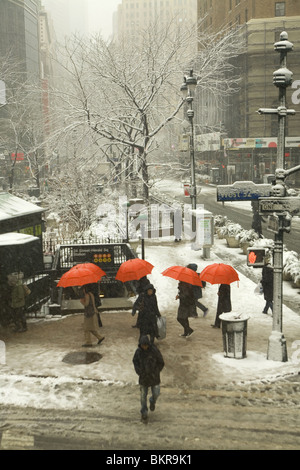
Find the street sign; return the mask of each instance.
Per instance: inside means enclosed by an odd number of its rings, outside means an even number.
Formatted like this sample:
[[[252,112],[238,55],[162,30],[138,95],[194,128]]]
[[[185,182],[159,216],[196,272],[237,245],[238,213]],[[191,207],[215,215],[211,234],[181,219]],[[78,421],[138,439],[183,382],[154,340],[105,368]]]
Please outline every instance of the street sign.
[[[217,188],[217,201],[248,201],[257,200],[261,197],[267,197],[271,195],[271,190],[272,186],[268,184],[256,184],[251,181],[237,181],[231,185],[219,185]]]
[[[259,212],[262,216],[267,213],[282,213],[287,212],[294,215],[300,212],[300,197],[271,197],[269,198],[265,198],[259,199]]]

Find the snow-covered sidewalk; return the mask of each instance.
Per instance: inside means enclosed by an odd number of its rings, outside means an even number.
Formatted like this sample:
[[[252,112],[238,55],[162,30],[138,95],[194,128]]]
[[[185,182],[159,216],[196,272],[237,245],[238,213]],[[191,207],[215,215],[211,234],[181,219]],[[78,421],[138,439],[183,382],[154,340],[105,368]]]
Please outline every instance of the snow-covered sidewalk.
[[[231,289],[233,311],[248,314],[247,358],[241,359],[224,358],[221,330],[211,328],[216,312],[218,286],[207,285],[202,301],[209,309],[208,316],[190,319],[194,334],[189,338],[181,338],[182,328],[176,320],[178,303],[175,299],[177,291],[177,282],[162,275],[163,270],[172,265],[186,265],[192,262],[197,263],[199,272],[208,264],[222,261],[216,253],[226,253],[233,259],[241,257],[240,250],[226,248],[226,241],[216,239],[210,260],[202,260],[200,251],[192,251],[189,242],[175,243],[171,240],[146,240],[146,259],[155,266],[149,279],[155,285],[160,311],[167,319],[167,337],[157,343],[164,357],[166,366],[162,374],[162,386],[182,389],[193,389],[223,387],[232,384],[275,379],[289,374],[298,373],[300,359],[297,355],[300,341],[300,316],[285,306],[283,310],[283,332],[287,341],[289,361],[285,363],[269,362],[266,357],[268,341],[272,328],[272,316],[261,314],[264,304],[263,298],[254,294],[255,283],[239,272],[240,281],[232,284]],[[82,383],[98,381],[107,386],[136,385],[137,377],[133,369],[132,358],[138,342],[138,330],[131,326],[136,322],[129,311],[107,312],[102,313],[104,342],[91,350],[102,354],[100,361],[89,364],[70,364],[63,361],[69,353],[83,352],[83,321],[81,313],[65,317],[30,320],[28,332],[21,334],[6,332],[1,339],[4,343],[0,364],[0,404],[14,404],[25,406],[66,409],[87,406],[89,395],[82,395]]]

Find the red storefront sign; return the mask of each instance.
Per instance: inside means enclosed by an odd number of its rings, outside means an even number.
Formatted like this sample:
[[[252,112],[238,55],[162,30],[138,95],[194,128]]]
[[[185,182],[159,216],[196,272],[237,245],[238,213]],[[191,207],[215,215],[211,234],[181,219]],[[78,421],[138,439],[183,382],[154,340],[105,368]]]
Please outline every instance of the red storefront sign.
[[[17,153],[17,157],[15,153],[12,153],[11,155],[11,159],[17,161],[24,161],[24,153]]]

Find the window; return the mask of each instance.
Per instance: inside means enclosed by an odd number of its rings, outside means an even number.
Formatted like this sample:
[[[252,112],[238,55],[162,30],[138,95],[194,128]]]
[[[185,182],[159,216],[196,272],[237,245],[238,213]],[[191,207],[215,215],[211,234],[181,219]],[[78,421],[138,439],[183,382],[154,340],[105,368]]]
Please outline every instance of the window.
[[[275,5],[275,16],[277,17],[281,16],[285,16],[285,3],[287,2],[276,2]]]

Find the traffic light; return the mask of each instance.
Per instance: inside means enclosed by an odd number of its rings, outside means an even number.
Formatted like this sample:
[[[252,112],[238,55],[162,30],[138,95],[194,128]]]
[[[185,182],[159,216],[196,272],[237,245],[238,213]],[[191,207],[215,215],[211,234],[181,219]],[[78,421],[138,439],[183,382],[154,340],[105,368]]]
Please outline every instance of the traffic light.
[[[259,248],[251,247],[247,249],[247,266],[250,266],[255,268],[259,268],[263,267],[265,263],[266,249],[264,248]]]

